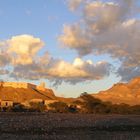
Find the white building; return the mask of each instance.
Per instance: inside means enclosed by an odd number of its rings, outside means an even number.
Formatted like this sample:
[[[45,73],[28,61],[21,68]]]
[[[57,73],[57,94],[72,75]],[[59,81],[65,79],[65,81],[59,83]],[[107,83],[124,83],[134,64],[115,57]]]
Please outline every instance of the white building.
[[[1,100],[0,103],[0,107],[13,107],[13,101],[9,100]]]

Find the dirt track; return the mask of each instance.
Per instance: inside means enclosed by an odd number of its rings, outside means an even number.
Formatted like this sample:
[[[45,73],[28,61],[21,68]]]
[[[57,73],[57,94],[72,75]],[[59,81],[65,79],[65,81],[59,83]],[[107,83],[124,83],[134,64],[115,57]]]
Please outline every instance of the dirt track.
[[[55,140],[108,140],[140,140],[140,116],[134,116],[110,115],[93,115],[71,114],[61,114],[39,113],[0,113],[0,140]]]

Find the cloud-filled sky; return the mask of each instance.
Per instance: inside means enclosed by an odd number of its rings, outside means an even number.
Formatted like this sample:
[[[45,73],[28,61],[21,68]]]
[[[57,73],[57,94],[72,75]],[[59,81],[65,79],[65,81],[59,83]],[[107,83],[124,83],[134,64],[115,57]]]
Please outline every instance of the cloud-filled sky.
[[[53,88],[56,94],[60,96],[71,97],[69,96],[75,97],[84,92],[92,93],[107,89],[117,82],[122,81],[126,82],[135,77],[140,75],[140,21],[139,17],[140,13],[140,4],[138,0],[50,0],[31,0],[29,1],[9,0],[0,1],[0,48],[0,79],[6,81],[22,81],[31,82],[37,84],[41,81],[45,81],[49,87]]]

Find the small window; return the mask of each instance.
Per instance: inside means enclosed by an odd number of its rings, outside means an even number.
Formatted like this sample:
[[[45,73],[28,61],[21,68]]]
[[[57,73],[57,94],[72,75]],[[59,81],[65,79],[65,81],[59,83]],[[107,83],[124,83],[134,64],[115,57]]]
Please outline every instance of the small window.
[[[8,103],[6,101],[5,105],[8,106]]]

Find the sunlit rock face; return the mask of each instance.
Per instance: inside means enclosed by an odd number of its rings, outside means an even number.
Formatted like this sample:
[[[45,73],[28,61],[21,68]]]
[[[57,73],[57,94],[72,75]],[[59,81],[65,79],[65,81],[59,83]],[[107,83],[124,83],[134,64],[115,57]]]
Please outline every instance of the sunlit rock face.
[[[19,88],[23,88],[28,89],[26,88],[31,88],[35,89],[36,87],[37,86],[29,83],[21,82],[0,82],[1,84],[0,85],[3,87],[8,87]]]
[[[136,89],[137,87],[137,89],[140,88],[140,77],[137,77],[133,79],[128,83],[129,88],[131,88]]]
[[[120,83],[113,85],[113,87],[105,91],[102,91],[97,94],[91,94],[94,96],[101,99],[101,100],[105,101],[109,101],[115,104],[126,103],[126,104],[135,105],[140,104],[140,77],[137,77],[133,79],[128,83]]]
[[[23,102],[28,101],[34,99],[40,99],[45,100],[50,99],[54,99],[56,98],[52,89],[46,88],[45,87],[43,83],[43,85],[39,85],[39,86],[29,83],[21,82],[0,82],[0,100],[9,100],[15,102]]]

